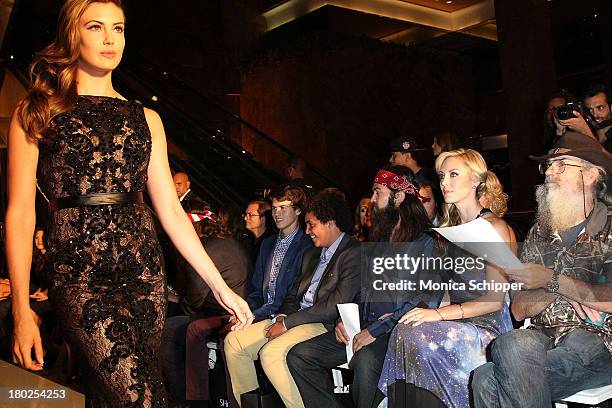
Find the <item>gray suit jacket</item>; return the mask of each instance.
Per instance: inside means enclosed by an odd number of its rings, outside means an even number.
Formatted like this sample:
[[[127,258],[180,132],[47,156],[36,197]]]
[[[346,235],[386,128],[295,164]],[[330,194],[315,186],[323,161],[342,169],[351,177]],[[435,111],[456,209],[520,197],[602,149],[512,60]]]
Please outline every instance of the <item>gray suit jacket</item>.
[[[285,326],[289,329],[296,326],[309,323],[323,323],[328,330],[333,330],[335,323],[339,316],[337,309],[337,304],[342,303],[353,302],[361,286],[360,266],[361,259],[359,242],[346,233],[324,271],[324,272],[314,297],[314,305],[308,308],[299,311],[300,303],[309,286],[320,259],[321,248],[314,248],[305,252],[300,275],[287,295],[279,312],[287,315],[284,320]]]

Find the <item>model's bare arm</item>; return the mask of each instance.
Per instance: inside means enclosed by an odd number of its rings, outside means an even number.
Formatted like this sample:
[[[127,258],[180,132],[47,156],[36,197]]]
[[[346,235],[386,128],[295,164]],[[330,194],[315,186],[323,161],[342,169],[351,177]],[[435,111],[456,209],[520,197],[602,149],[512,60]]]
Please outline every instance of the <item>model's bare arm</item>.
[[[12,291],[12,311],[15,323],[14,359],[25,368],[37,370],[42,369],[43,359],[42,345],[38,328],[34,320],[29,304],[29,281],[33,247],[32,243],[36,219],[35,208],[36,184],[36,171],[38,159],[38,143],[27,137],[17,118],[17,114],[13,113],[9,126],[8,137],[8,202],[6,216],[6,249],[7,263]],[[32,347],[35,351],[36,361],[32,363],[31,354]]]
[[[149,109],[145,110],[146,117],[152,137],[152,150],[149,163],[147,189],[153,205],[162,226],[179,252],[210,287],[213,291],[218,301],[229,311],[237,317],[240,323],[237,329],[252,322],[253,316],[246,302],[229,289],[212,261],[204,249],[190,221],[179,202],[173,182],[167,156],[166,137],[161,119],[157,113]]]

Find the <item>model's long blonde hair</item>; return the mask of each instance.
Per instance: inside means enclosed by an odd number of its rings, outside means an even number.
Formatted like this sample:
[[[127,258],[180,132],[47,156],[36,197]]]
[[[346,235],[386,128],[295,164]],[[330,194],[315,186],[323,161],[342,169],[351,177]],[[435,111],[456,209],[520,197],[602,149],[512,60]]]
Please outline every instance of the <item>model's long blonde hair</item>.
[[[88,6],[93,3],[113,3],[123,9],[122,0],[67,0],[60,11],[58,22],[57,36],[53,42],[35,55],[29,69],[30,83],[29,93],[21,103],[18,109],[18,119],[27,136],[33,140],[48,139],[52,138],[49,129],[49,123],[54,116],[71,108],[75,103],[77,98],[76,79],[77,66],[80,53],[80,46],[79,21]]]
[[[500,218],[507,210],[507,204],[508,196],[503,191],[503,187],[498,178],[494,173],[488,170],[485,160],[480,153],[474,150],[461,148],[456,150],[441,153],[435,161],[435,168],[438,173],[442,165],[447,158],[454,157],[461,159],[470,170],[473,178],[479,183],[476,189],[476,199],[478,200],[484,195],[488,202],[488,208]],[[443,220],[440,226],[453,226],[461,224],[461,220],[455,204],[444,203],[442,206],[443,212]]]

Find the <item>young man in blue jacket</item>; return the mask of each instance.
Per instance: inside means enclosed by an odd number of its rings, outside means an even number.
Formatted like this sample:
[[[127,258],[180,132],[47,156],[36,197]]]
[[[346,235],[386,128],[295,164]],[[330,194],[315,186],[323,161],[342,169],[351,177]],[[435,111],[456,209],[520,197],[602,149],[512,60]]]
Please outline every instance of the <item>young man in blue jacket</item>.
[[[286,185],[271,193],[273,219],[279,231],[277,235],[268,237],[263,241],[257,258],[251,283],[253,287],[246,299],[254,315],[254,323],[263,320],[277,313],[287,293],[292,286],[300,271],[303,255],[306,250],[312,247],[312,242],[300,228],[299,217],[302,213],[306,203],[306,198],[302,189],[296,186]]]

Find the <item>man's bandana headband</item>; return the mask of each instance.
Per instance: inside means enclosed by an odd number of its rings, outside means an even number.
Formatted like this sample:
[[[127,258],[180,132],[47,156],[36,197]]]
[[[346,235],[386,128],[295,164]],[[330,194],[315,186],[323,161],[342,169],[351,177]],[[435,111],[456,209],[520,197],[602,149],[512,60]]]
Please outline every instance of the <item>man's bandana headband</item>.
[[[385,186],[392,190],[396,191],[400,191],[418,198],[423,202],[429,201],[429,198],[423,197],[419,194],[419,191],[413,183],[412,183],[403,176],[400,176],[392,172],[385,170],[381,170],[375,175],[374,183],[380,184]]]
[[[187,213],[187,215],[192,223],[195,223],[200,221],[204,219],[206,219],[212,222],[216,222],[214,215],[211,211],[207,210],[206,210],[202,213]]]

